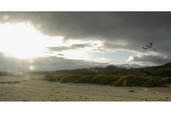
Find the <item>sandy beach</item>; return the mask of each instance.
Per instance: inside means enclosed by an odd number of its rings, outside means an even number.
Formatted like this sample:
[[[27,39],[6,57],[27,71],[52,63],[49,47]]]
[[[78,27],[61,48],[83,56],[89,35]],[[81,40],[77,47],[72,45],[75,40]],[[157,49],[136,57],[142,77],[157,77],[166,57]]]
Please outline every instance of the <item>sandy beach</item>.
[[[1,76],[0,79],[0,101],[171,101],[171,87],[165,87],[167,88],[161,87],[150,88],[136,87],[119,87],[89,84],[78,84],[68,83],[50,82],[42,79],[44,78],[40,76],[38,77],[32,76],[26,75],[28,76]]]

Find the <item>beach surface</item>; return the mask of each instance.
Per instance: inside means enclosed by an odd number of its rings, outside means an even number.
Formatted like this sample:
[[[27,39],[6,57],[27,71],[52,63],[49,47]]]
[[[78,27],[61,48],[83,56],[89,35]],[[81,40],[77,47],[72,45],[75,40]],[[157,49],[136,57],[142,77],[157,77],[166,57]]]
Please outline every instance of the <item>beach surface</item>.
[[[86,84],[61,83],[57,82],[51,82],[44,80],[43,81],[43,76],[35,76],[26,75],[22,76],[0,76],[0,101],[171,101],[171,87],[157,87],[153,88],[135,87],[118,87],[102,85]]]

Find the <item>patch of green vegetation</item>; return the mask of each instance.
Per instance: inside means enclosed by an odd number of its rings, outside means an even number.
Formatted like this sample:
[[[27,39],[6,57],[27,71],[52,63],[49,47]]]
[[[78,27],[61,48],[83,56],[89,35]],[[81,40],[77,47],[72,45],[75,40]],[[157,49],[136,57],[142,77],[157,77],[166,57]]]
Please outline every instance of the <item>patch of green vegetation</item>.
[[[44,79],[50,81],[58,81],[57,76],[53,75],[46,75]]]
[[[60,74],[62,73],[54,75],[47,74],[45,77],[45,80],[52,81],[58,81],[62,83],[87,83],[103,85],[123,86],[134,86],[151,87],[156,87],[160,86],[162,87],[167,86],[170,82],[171,84],[171,78],[162,77],[146,76],[127,75],[103,75],[99,74],[89,75],[83,75],[75,73],[70,74],[66,73]]]
[[[154,77],[148,76],[150,77],[139,76],[135,76],[127,75],[129,76],[124,76],[120,77],[120,78],[117,82],[116,81],[114,85],[119,86],[136,86],[151,87],[166,86],[169,82],[168,83],[168,79],[160,77]]]
[[[117,81],[119,78],[118,76],[110,75],[95,75],[97,76],[93,76],[92,83],[104,85],[113,85],[113,83]]]
[[[6,76],[10,74],[6,72],[0,72],[0,76]]]
[[[105,68],[91,68],[85,69],[69,70],[57,71],[52,73],[48,73],[45,77],[45,80],[52,81],[58,81],[62,83],[87,83],[104,85],[123,86],[133,86],[152,87],[163,87],[168,86],[171,82],[171,70],[168,68],[164,68],[167,66],[166,65],[163,67],[154,67],[135,69],[130,69],[118,68],[114,66],[109,66]]]
[[[20,76],[24,73],[21,72],[0,72],[0,76]]]

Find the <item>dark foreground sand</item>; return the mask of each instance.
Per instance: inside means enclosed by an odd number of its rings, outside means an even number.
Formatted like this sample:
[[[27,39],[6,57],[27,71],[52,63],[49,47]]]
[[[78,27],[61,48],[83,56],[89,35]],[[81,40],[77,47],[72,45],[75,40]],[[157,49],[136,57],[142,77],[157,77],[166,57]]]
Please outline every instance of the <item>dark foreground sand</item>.
[[[0,101],[171,101],[171,87],[165,88],[160,87],[154,88],[132,87],[123,87],[103,86],[99,85],[83,84],[60,83],[56,82],[50,82],[43,80],[40,78],[36,78],[32,76],[0,76]],[[132,90],[135,92],[130,92],[130,90]]]

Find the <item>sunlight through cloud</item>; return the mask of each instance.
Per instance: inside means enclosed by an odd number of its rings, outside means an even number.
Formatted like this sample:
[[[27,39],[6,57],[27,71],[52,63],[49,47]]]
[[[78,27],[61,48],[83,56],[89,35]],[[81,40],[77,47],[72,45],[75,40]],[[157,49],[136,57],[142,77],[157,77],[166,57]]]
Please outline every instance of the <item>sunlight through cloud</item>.
[[[63,37],[51,37],[41,34],[31,23],[27,22],[28,23],[23,23],[9,24],[11,23],[0,24],[0,52],[3,52],[5,55],[10,56],[11,56],[22,59],[28,58],[32,58],[36,57],[43,56],[47,53],[47,47],[52,46],[61,45],[63,41]]]

